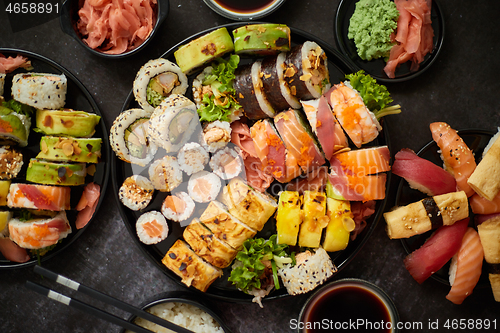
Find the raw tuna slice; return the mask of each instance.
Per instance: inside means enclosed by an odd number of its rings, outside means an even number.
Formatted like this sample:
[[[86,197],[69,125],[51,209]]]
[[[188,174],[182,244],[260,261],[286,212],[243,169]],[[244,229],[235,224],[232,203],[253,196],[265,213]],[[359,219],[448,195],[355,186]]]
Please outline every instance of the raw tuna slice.
[[[440,167],[429,161],[418,156],[411,149],[403,149],[395,155],[395,160],[392,167],[392,173],[404,178],[412,189],[418,190],[430,196],[439,195],[456,191],[456,182],[454,177]]]
[[[467,229],[469,218],[467,218],[448,226],[443,226],[437,229],[433,234],[421,247],[410,254],[405,258],[404,263],[406,268],[412,276],[418,283],[422,283],[434,273],[444,266],[458,251],[462,242],[462,239]]]

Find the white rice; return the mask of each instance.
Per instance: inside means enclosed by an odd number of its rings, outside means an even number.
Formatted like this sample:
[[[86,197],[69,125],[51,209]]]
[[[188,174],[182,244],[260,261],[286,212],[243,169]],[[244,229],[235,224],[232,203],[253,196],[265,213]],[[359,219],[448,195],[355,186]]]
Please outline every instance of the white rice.
[[[219,177],[215,174],[207,171],[201,171],[194,174],[190,177],[188,184],[188,192],[190,196],[193,200],[197,202],[204,203],[209,202],[216,199],[220,191],[221,187],[221,181]],[[201,190],[204,193],[200,193]]]
[[[224,332],[222,328],[213,317],[206,312],[194,305],[178,302],[167,302],[159,304],[147,309],[147,311],[157,316],[194,332],[205,333],[211,333]],[[166,333],[171,332],[170,330],[141,318],[136,318],[133,323],[157,333]]]
[[[18,74],[14,75],[12,83],[12,98],[20,102],[29,105],[38,109],[59,109],[64,107],[67,89],[67,79],[64,74],[58,75],[54,74],[36,73],[32,73],[28,74]]]
[[[229,122],[216,120],[216,121],[206,124],[203,129],[200,140],[202,145],[208,152],[213,153],[220,149],[224,148],[231,140],[231,128]]]
[[[154,192],[154,187],[150,180],[143,176],[139,175],[134,175],[127,178],[123,183],[119,190],[119,198],[122,203],[127,207],[132,210],[137,211],[146,208],[149,204],[153,196]]]
[[[243,168],[243,163],[238,153],[232,148],[227,147],[222,150],[220,150],[214,154],[210,160],[209,164],[214,173],[218,175],[221,178],[225,180],[231,179],[237,176],[242,172]],[[229,170],[228,167],[230,167],[235,170]]]
[[[162,205],[161,210],[162,214],[168,219],[179,222],[187,220],[193,213],[195,208],[195,204],[189,195],[185,192],[179,192],[172,195],[182,200],[185,204],[185,208],[181,211],[180,207],[175,206],[175,211],[166,205],[166,201],[169,196],[166,197]]]
[[[181,184],[183,177],[182,172],[178,163],[176,157],[167,155],[162,158],[154,161],[150,166],[148,171],[150,180],[153,184],[154,188],[159,190],[163,192],[168,192],[173,190]]]
[[[191,175],[197,172],[202,171],[209,160],[209,155],[207,151],[199,144],[195,142],[191,142],[184,145],[179,151],[177,157],[180,167],[187,175]]]
[[[165,239],[168,235],[169,230],[167,222],[164,216],[160,212],[156,211],[151,211],[141,215],[138,219],[136,223],[136,231],[139,238],[142,243],[149,245],[156,244],[160,242]],[[161,229],[160,234],[156,236],[149,235],[145,229],[145,225],[149,223],[156,221],[155,226]]]

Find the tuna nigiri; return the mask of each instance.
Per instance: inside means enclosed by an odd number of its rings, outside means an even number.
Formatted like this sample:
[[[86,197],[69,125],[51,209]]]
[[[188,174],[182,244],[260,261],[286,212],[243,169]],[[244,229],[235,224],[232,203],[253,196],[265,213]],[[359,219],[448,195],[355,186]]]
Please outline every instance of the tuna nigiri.
[[[434,273],[443,267],[458,251],[462,242],[462,239],[467,229],[469,218],[466,218],[450,226],[443,226],[437,229],[432,235],[420,248],[414,251],[407,256],[404,261],[405,267],[418,283],[422,283]]]
[[[474,194],[474,190],[466,182],[476,167],[476,164],[473,153],[463,140],[457,133],[457,131],[451,128],[447,123],[441,122],[435,122],[430,124],[430,129],[432,133],[432,137],[439,147],[441,151],[441,156],[444,163],[444,169],[452,174],[456,180],[457,184],[457,189],[465,191],[468,197],[472,196]]]
[[[464,236],[459,250],[452,259],[452,262],[450,266],[450,279],[451,289],[446,298],[456,304],[461,304],[473,291],[481,275],[484,256],[484,253],[478,233],[474,229],[469,227]]]
[[[8,206],[14,208],[24,208],[56,211],[69,210],[70,208],[70,187],[37,185],[31,184],[11,184],[8,197]]]
[[[418,190],[430,196],[433,196],[456,191],[456,183],[455,178],[443,169],[435,164],[427,160],[420,157],[411,150],[409,149],[403,149],[395,154],[395,160],[392,166],[392,173],[404,178],[408,183],[410,188]]]

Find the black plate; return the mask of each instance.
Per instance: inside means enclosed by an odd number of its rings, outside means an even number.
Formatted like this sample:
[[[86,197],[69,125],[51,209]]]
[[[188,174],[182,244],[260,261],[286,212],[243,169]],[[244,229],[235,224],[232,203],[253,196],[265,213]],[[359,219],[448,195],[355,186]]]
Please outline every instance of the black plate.
[[[420,66],[418,71],[410,72],[410,62],[401,64],[395,73],[395,79],[388,78],[383,70],[386,63],[382,58],[369,61],[362,60],[358,55],[354,40],[348,38],[349,21],[353,14],[355,9],[355,4],[360,0],[342,0],[337,10],[335,18],[334,32],[337,43],[341,51],[353,64],[356,68],[364,70],[379,81],[384,83],[401,82],[409,80],[421,74],[430,67],[430,66],[436,59],[441,50],[445,34],[444,17],[437,1],[432,0],[431,16],[432,24],[434,31],[434,37],[433,41],[434,47],[433,51],[429,54],[427,54]]]
[[[65,107],[97,114],[102,117],[99,123],[96,127],[96,132],[93,136],[102,138],[101,152],[102,154],[101,161],[96,166],[96,172],[93,177],[87,176],[86,183],[93,182],[100,185],[101,192],[96,212],[99,208],[104,198],[109,176],[109,170],[110,153],[108,137],[105,125],[101,114],[97,105],[88,91],[78,79],[73,74],[63,67],[55,62],[43,56],[28,51],[5,48],[0,48],[0,52],[5,56],[15,56],[19,54],[28,58],[31,62],[34,69],[30,72],[64,74],[67,78],[67,91]],[[51,259],[66,248],[72,243],[81,235],[96,216],[96,213],[83,229],[76,229],[74,222],[78,212],[73,209],[67,212],[67,216],[72,228],[72,232],[64,239],[58,243],[56,247],[45,255],[41,257],[41,262]],[[32,129],[30,133],[27,147],[22,148],[24,164],[18,176],[13,182],[25,182],[26,169],[30,158],[36,156],[39,151],[39,145],[41,134],[33,131],[34,123],[34,118],[32,118]],[[7,260],[0,254],[0,270],[18,268],[31,266],[37,264],[37,258],[32,259],[25,263],[18,263]],[[27,71],[21,68],[7,75],[5,85],[4,96],[7,100],[10,99],[11,80],[13,75]],[[73,186],[71,189],[71,207],[75,207],[80,197],[83,190],[83,186]]]
[[[160,210],[162,202],[166,194],[156,192],[155,196],[149,206],[143,211],[135,212],[122,205],[118,197],[118,191],[125,178],[133,174],[135,168],[115,157],[112,161],[112,169],[116,171],[112,179],[115,195],[119,203],[119,208],[126,226],[135,242],[149,259],[168,276],[184,286],[181,282],[179,277],[162,264],[161,260],[175,241],[182,236],[183,228],[178,223],[168,222],[170,233],[166,240],[156,245],[148,246],[139,241],[136,232],[135,224],[138,217],[146,211],[155,210]],[[317,42],[324,50],[328,57],[328,66],[332,83],[337,83],[345,80],[345,74],[354,72],[354,68],[340,54],[318,38],[303,31],[291,28],[292,44],[299,44],[309,40]],[[339,270],[349,263],[359,251],[374,230],[385,208],[386,200],[377,202],[376,213],[367,221],[368,225],[358,237],[348,245],[346,250],[329,254]],[[215,281],[205,294],[228,301],[250,301],[252,297],[240,292],[228,282],[227,278],[230,274],[230,268],[225,268],[223,277]],[[181,42],[165,53],[162,57],[175,62],[173,52],[180,46],[221,26],[214,28],[196,34]],[[267,238],[276,232],[275,223],[271,220],[257,236]],[[272,292],[263,300],[266,300],[289,296],[284,287]],[[122,111],[138,106],[131,91],[123,106]],[[387,131],[383,131],[373,145],[389,145]],[[229,31],[246,24],[254,24],[263,22],[244,22],[224,25]],[[193,79],[199,72],[189,76],[189,86],[190,88]],[[190,98],[193,96],[189,87],[186,96]],[[199,216],[198,208],[192,216]],[[242,63],[251,61],[251,59],[242,59]],[[388,174],[388,184],[390,180],[390,174]]]
[[[467,130],[458,130],[459,135],[473,152],[477,163],[479,163],[484,149],[494,133],[484,130],[471,129]],[[396,196],[396,206],[404,206],[422,199],[428,197],[421,192],[410,188],[406,180],[401,179]],[[443,163],[439,152],[439,148],[435,142],[431,141],[420,150],[417,155],[438,165],[442,167]],[[429,232],[411,237],[407,239],[402,239],[401,241],[405,251],[409,254],[422,246],[432,233],[430,230]],[[444,284],[449,285],[449,262],[438,271],[434,273],[431,277]],[[477,285],[487,285],[488,284],[483,268],[483,275]],[[474,217],[472,211],[469,211],[470,221],[469,225],[474,227]]]

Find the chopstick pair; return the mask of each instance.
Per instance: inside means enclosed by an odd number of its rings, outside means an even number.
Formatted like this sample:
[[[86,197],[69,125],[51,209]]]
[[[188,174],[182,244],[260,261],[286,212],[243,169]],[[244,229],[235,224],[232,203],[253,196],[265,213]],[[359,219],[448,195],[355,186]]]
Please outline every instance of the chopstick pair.
[[[37,265],[34,268],[34,272],[69,288],[92,297],[107,304],[112,305],[120,309],[164,327],[174,332],[183,333],[194,333],[189,330],[154,315],[134,306],[112,297],[44,268]],[[151,333],[151,331],[93,306],[61,294],[41,285],[27,280],[26,287],[41,294],[61,303],[93,315],[99,318],[137,333]]]

